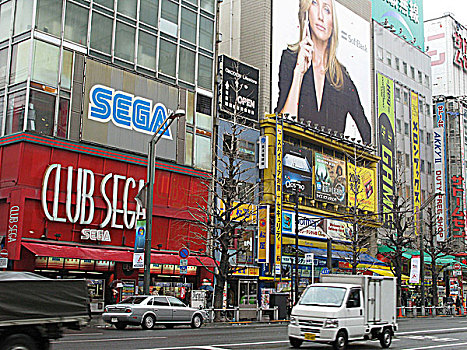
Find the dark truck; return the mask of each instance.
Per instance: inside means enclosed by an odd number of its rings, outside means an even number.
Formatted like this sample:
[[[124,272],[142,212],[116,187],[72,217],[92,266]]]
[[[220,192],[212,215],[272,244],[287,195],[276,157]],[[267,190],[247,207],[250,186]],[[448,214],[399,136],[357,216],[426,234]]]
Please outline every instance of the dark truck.
[[[14,272],[6,271],[0,273],[0,350],[12,350],[16,349],[27,350],[46,350],[50,348],[50,339],[57,339],[61,337],[64,328],[79,329],[89,322],[90,316],[89,301],[87,287],[85,280],[71,279],[51,279],[27,272]]]

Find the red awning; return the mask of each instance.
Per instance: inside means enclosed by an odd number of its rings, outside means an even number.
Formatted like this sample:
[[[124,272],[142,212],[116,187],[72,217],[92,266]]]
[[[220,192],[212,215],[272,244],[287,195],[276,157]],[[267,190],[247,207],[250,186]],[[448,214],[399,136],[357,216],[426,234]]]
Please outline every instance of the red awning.
[[[95,248],[76,246],[48,244],[42,243],[32,243],[22,242],[23,247],[30,251],[37,256],[46,257],[55,257],[79,259],[104,260],[122,262],[133,262],[133,252],[129,251],[114,249],[109,249],[97,247]],[[172,254],[152,253],[151,256],[151,263],[178,265],[180,264],[180,256]],[[215,266],[214,260],[208,257],[188,256],[188,266],[203,266],[211,267]]]

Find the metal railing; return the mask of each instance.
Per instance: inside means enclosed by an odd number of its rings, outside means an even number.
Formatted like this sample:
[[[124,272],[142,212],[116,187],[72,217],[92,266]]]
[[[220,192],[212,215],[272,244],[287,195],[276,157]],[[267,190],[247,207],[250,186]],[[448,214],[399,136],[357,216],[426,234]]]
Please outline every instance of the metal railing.
[[[244,308],[236,306],[238,307],[226,308],[222,308],[218,309],[212,308],[204,309],[208,316],[207,322],[213,322],[215,318],[215,313],[220,311],[220,320],[223,322],[239,322],[247,318],[250,320],[263,321],[266,315],[271,316],[270,320],[273,321],[273,320],[277,321],[279,317],[279,310],[278,306],[267,308],[260,307],[252,308]],[[257,316],[253,318],[249,317],[242,317],[246,314],[252,314],[254,311]]]
[[[417,306],[407,307],[397,307],[397,316],[400,317],[409,317],[407,318],[422,316],[432,317],[439,316],[466,316],[466,311],[462,305],[459,309],[454,305],[446,305],[442,306],[437,306],[421,307]]]

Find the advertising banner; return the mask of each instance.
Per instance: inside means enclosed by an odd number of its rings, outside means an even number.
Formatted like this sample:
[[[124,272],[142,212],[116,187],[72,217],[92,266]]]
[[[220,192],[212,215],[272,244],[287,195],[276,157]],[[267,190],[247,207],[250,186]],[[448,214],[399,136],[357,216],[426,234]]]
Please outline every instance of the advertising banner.
[[[270,241],[269,243],[270,231],[270,224],[269,205],[260,205],[258,208],[258,243],[257,247],[258,247],[257,257],[258,263],[269,263],[269,249]]]
[[[434,181],[435,193],[442,194],[446,194],[446,184],[445,179],[446,175],[445,170],[445,146],[444,127],[433,128],[434,156]],[[441,242],[445,241],[447,235],[446,214],[446,195],[438,195],[435,199],[435,230],[437,237],[437,241]]]
[[[359,209],[373,212],[377,211],[376,201],[377,199],[376,173],[375,169],[370,169],[362,167],[356,167],[351,163],[347,163],[347,190],[348,206],[351,207],[355,206]],[[356,196],[356,202],[354,201]]]
[[[379,150],[379,154],[381,158],[379,171],[380,177],[381,209],[383,226],[387,228],[392,228],[394,220],[393,207],[395,163],[395,116],[394,91],[394,81],[379,73],[377,73],[377,104],[378,126]]]
[[[390,0],[372,0],[372,16],[375,21],[389,26],[392,25],[399,36],[405,35],[407,41],[412,43],[423,51],[425,50],[424,43],[423,7],[423,0],[412,0],[408,1]]]
[[[330,156],[325,154],[315,152],[315,198],[329,203],[341,205],[346,205],[345,199],[346,189],[346,168],[345,161]]]
[[[272,0],[272,81],[271,108],[278,113],[286,113],[312,123],[325,126],[325,130],[335,131],[362,140],[366,143],[371,143],[371,100],[371,81],[372,77],[370,52],[371,42],[371,18],[363,19],[363,13],[371,13],[371,4],[365,0],[354,0],[354,9],[359,8],[362,13],[358,14],[337,1],[330,2],[329,11],[326,15],[325,25],[320,24],[318,4],[309,0],[307,9],[301,9],[299,15],[299,0]],[[305,59],[305,50],[298,51],[298,42],[308,42],[307,36],[313,41],[315,50],[322,47],[322,51],[314,54],[326,57],[321,66],[312,62],[313,58]],[[316,75],[322,77],[320,86],[315,86]],[[308,62],[296,70],[297,62]],[[290,89],[295,82],[300,85],[294,90]],[[327,74],[321,75],[327,68]]]
[[[294,187],[298,187],[300,194],[308,197],[312,197],[312,155],[311,151],[288,143],[284,143],[283,148],[284,155],[283,158],[283,193],[294,193]]]
[[[275,183],[275,196],[276,194],[275,203],[275,266],[274,275],[281,275],[281,260],[282,238],[282,189],[283,167],[282,161],[283,157],[283,127],[281,118],[276,118],[276,160]]]
[[[146,220],[138,220],[136,226],[136,233],[135,238],[134,253],[142,253],[144,252],[146,233]]]
[[[452,227],[452,234],[454,238],[460,238],[465,236],[465,218],[463,202],[464,198],[464,178],[461,176],[457,176],[453,175],[451,178],[452,195],[453,205],[453,210],[451,215]]]
[[[414,233],[418,236],[419,226],[419,212],[421,204],[421,180],[420,157],[420,149],[419,126],[419,115],[418,98],[418,94],[411,92],[411,119],[412,131],[411,135],[412,149],[412,159],[413,203],[413,210],[415,217]]]
[[[236,208],[231,212],[231,219],[238,222],[243,221],[252,224],[257,224],[257,205],[249,203],[241,203],[233,200],[232,204],[232,208]],[[222,214],[225,210],[225,205],[223,201],[219,199],[218,202],[218,208]]]
[[[420,257],[418,256],[413,256],[411,259],[411,263],[410,278],[409,283],[416,284],[420,283]]]

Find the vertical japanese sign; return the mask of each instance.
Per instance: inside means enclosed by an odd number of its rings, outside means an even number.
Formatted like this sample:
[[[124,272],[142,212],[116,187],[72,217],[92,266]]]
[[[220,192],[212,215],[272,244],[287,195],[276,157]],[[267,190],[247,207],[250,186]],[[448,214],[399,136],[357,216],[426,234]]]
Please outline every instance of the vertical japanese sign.
[[[347,202],[349,207],[355,206],[355,198],[356,196],[359,209],[373,212],[377,212],[376,205],[377,199],[376,187],[376,173],[375,169],[370,169],[362,167],[356,167],[351,163],[347,163]]]
[[[466,178],[466,173],[465,150],[465,142],[462,142],[462,140],[465,140],[465,130],[464,123],[465,109],[462,103],[459,106],[459,111],[458,115],[459,119],[458,124],[459,122],[459,139],[461,140],[460,144],[461,158],[460,156],[461,162],[460,166],[461,170],[461,175],[464,182]],[[466,207],[465,186],[465,181],[462,186],[463,191],[462,200],[462,210],[465,211],[467,206]],[[463,232],[465,237],[466,228],[465,216],[464,219],[464,228]]]
[[[281,275],[281,266],[282,232],[282,181],[283,173],[282,175],[283,143],[283,130],[282,117],[276,116],[276,162],[275,185],[276,198],[275,205],[275,237],[276,235],[275,244],[275,266],[274,275]]]
[[[464,188],[464,178],[461,176],[452,176],[451,180],[452,184],[452,197],[454,202],[453,209],[451,216],[452,224],[452,231],[453,237],[457,238],[465,236],[465,220],[463,208]]]
[[[438,102],[436,105],[436,113],[437,115],[435,127],[433,130],[434,162],[434,181],[435,193],[439,194],[435,200],[435,230],[437,237],[437,241],[441,242],[445,241],[447,234],[447,229],[446,200],[447,196],[445,195],[446,191],[446,152],[445,129],[446,117],[445,106],[445,102]]]
[[[258,208],[258,251],[257,255],[258,263],[262,263],[266,264],[269,263],[269,238],[270,234],[269,221],[270,217],[269,212],[269,205],[260,205]]]
[[[144,268],[144,249],[145,245],[146,227],[146,220],[138,220],[136,226],[135,240],[133,258],[133,268]]]
[[[419,115],[418,98],[418,94],[411,92],[411,109],[412,139],[411,137],[412,145],[412,159],[413,203],[413,209],[415,217],[414,232],[417,236],[419,227],[419,212],[421,204],[421,192],[420,157],[420,149],[419,126]]]
[[[381,207],[383,226],[390,229],[393,225],[393,205],[395,164],[394,160],[395,148],[395,120],[394,91],[394,81],[378,73],[377,78],[378,133],[379,141],[379,153],[381,157],[379,173],[380,177]]]
[[[411,259],[411,263],[410,278],[409,282],[415,284],[421,283],[420,282],[420,257],[418,256],[413,256]]]

